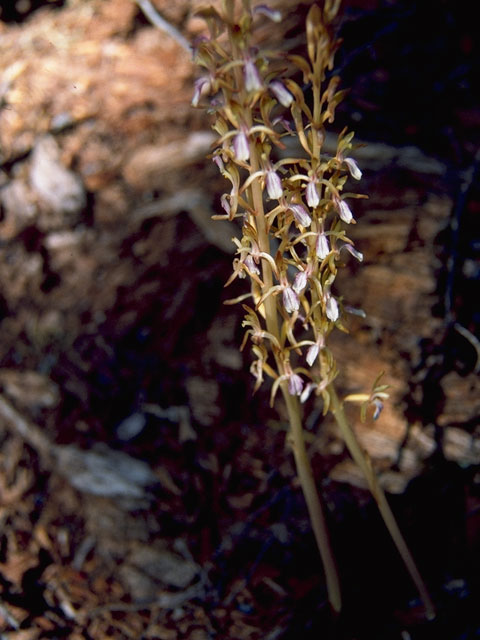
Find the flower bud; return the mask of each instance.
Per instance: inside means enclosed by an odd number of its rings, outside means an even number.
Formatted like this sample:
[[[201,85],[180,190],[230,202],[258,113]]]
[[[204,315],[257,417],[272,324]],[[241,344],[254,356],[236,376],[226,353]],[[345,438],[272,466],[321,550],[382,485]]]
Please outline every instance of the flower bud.
[[[233,147],[235,158],[240,162],[244,162],[248,160],[250,156],[250,151],[248,138],[245,132],[243,130],[238,132],[235,136],[233,140]]]
[[[339,314],[339,310],[337,302],[333,296],[329,295],[326,302],[326,312],[327,318],[333,322],[337,321]]]
[[[305,227],[309,227],[311,223],[311,218],[306,209],[303,205],[299,204],[289,204],[289,208],[292,212],[296,221],[301,225]]]
[[[280,81],[274,81],[270,83],[269,87],[272,92],[278,101],[281,105],[287,108],[291,105],[294,99],[292,95]]]
[[[268,170],[266,173],[266,187],[269,198],[278,200],[282,197],[283,193],[282,183],[280,178],[278,174],[273,170]]]
[[[288,313],[292,313],[299,310],[300,304],[299,299],[297,295],[291,287],[287,287],[283,289],[282,297],[283,299],[283,304],[285,309]]]
[[[301,395],[303,389],[304,383],[301,377],[297,374],[292,373],[288,379],[288,390],[291,395]]]
[[[355,160],[351,158],[345,158],[344,160],[345,164],[347,164],[348,169],[352,177],[357,180],[360,180],[362,176],[362,173]]]
[[[318,258],[322,260],[330,253],[330,249],[328,241],[326,235],[322,232],[317,235],[316,242],[316,254]]]
[[[315,181],[312,180],[308,182],[305,193],[307,205],[312,208],[316,208],[319,204],[320,200]]]

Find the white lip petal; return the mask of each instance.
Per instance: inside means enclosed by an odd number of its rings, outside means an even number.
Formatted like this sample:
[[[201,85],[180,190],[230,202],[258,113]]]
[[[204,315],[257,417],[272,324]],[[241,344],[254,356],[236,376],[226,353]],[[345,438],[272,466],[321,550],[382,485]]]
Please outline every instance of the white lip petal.
[[[320,233],[317,237],[316,242],[316,254],[318,258],[322,260],[330,253],[330,249],[327,237],[324,233]]]
[[[357,180],[360,180],[362,176],[362,173],[356,162],[356,161],[351,158],[346,158],[344,161],[347,166],[350,173],[353,178]]]
[[[235,157],[238,161],[243,162],[247,161],[250,156],[250,151],[248,139],[246,135],[242,130],[233,138],[233,146]]]
[[[262,4],[263,5],[257,5],[253,10],[253,14],[259,14],[263,15],[268,18],[274,22],[279,23],[282,19],[282,15],[280,11],[272,9],[266,5]]]
[[[340,201],[338,205],[338,209],[340,218],[346,223],[349,224],[351,223],[353,219],[353,215],[351,210],[347,203],[344,201]]]
[[[350,254],[360,262],[362,262],[364,257],[362,253],[354,248],[353,246],[349,244],[345,244],[344,247]]]
[[[295,374],[290,374],[288,381],[288,390],[291,395],[300,395],[303,389],[304,383],[302,379],[299,375]]]
[[[283,106],[287,108],[291,105],[294,99],[292,95],[281,82],[277,81],[273,81],[269,86],[272,92],[279,102]]]
[[[258,70],[255,64],[251,59],[247,59],[244,64],[244,70],[245,88],[248,92],[252,92],[261,90],[263,86]]]
[[[284,306],[287,313],[293,313],[294,311],[298,311],[300,304],[299,299],[297,295],[294,290],[290,287],[286,287],[283,291],[282,297]]]
[[[281,180],[277,173],[273,170],[269,170],[266,174],[266,187],[268,195],[271,199],[279,200],[283,194],[283,190]]]
[[[303,403],[307,400],[316,386],[316,385],[310,382],[304,387],[304,388],[300,396],[300,402]]]
[[[305,288],[307,284],[307,274],[303,271],[299,271],[295,277],[292,287],[294,291],[298,294],[300,294]]]
[[[315,183],[311,181],[307,185],[305,195],[307,203],[309,207],[313,208],[317,207],[320,201],[319,195]]]
[[[293,213],[295,218],[299,224],[305,227],[309,227],[312,221],[310,216],[304,206],[299,204],[292,204],[288,207]]]
[[[339,310],[337,302],[333,296],[329,296],[326,303],[326,314],[329,320],[333,322],[337,321],[339,316]]]
[[[310,367],[314,364],[317,358],[319,351],[319,347],[318,343],[314,343],[316,344],[310,346],[307,352],[306,359],[306,360]]]

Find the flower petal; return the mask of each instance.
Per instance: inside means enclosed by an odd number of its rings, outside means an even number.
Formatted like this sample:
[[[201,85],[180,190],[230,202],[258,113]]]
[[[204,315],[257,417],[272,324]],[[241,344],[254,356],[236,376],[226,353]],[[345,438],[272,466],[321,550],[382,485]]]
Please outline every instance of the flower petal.
[[[330,253],[330,249],[327,237],[324,233],[319,233],[316,240],[316,254],[318,258],[322,260]]]
[[[313,180],[307,183],[305,195],[308,206],[312,208],[316,208],[319,204],[320,200],[318,192],[316,186],[316,184]]]
[[[251,255],[249,255],[245,258],[244,263],[250,273],[257,275],[259,275],[260,271]]]
[[[307,284],[307,275],[305,271],[299,271],[296,275],[292,286],[293,290],[298,294],[300,294],[305,288]]]
[[[308,399],[312,392],[317,386],[317,385],[311,382],[308,382],[306,386],[304,388],[300,396],[300,402],[303,403]]]
[[[282,183],[280,178],[278,174],[273,170],[268,170],[266,173],[266,187],[269,198],[278,200],[282,197],[283,193]]]
[[[338,304],[336,300],[333,296],[329,295],[326,302],[326,314],[329,320],[333,322],[337,321],[339,316],[339,311]]]
[[[194,94],[191,101],[191,105],[194,107],[198,106],[200,99],[203,93],[207,93],[211,85],[210,81],[207,77],[202,77],[197,79],[194,83]]]
[[[317,358],[319,351],[319,346],[318,342],[309,347],[308,352],[307,350],[306,360],[310,367],[314,364]]]
[[[343,200],[339,200],[338,205],[338,210],[340,218],[346,223],[349,224],[351,223],[353,219],[353,215],[351,210],[347,203]]]
[[[301,225],[305,227],[309,227],[312,221],[310,216],[308,212],[304,206],[300,204],[289,204],[289,208],[292,212],[296,221]]]
[[[235,158],[240,162],[244,162],[248,160],[250,156],[250,151],[249,144],[247,136],[244,131],[240,131],[240,132],[236,134],[233,140],[233,146]]]
[[[274,81],[270,83],[269,87],[272,92],[278,101],[281,105],[287,108],[291,105],[294,100],[293,96],[280,81]]]
[[[282,19],[282,15],[280,11],[274,10],[266,5],[262,4],[263,5],[257,5],[253,10],[253,14],[259,14],[263,15],[268,18],[274,22],[279,23]]]
[[[354,159],[350,158],[345,158],[344,160],[345,164],[347,164],[348,169],[352,177],[357,180],[360,180],[362,176],[362,173],[357,163]]]
[[[299,310],[300,304],[299,299],[297,295],[291,287],[287,287],[283,289],[282,297],[283,299],[283,304],[287,313],[292,313]]]
[[[348,244],[346,244],[341,248],[344,248],[355,258],[360,262],[362,262],[364,257],[362,253],[355,249],[352,245]]]
[[[229,195],[227,194],[223,194],[220,199],[221,205],[225,212],[229,215],[231,211],[231,208],[229,200]]]
[[[291,395],[301,395],[303,389],[304,383],[301,377],[297,374],[292,373],[289,377],[288,382],[288,390]]]
[[[262,81],[259,74],[258,70],[253,60],[247,58],[244,63],[244,73],[245,89],[250,92],[260,91],[263,87]]]

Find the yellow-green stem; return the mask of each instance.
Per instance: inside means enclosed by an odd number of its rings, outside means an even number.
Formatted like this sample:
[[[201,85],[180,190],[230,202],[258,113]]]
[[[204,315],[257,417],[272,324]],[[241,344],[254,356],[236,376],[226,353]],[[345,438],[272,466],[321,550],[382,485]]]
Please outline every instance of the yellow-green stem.
[[[352,457],[364,474],[372,494],[377,503],[378,509],[391,536],[417,589],[424,604],[427,618],[431,619],[435,618],[435,608],[409,549],[389,505],[384,492],[380,485],[367,455],[362,449],[353,430],[348,421],[344,409],[332,384],[329,384],[328,391],[330,396],[332,410],[343,437]]]
[[[281,387],[287,407],[290,422],[292,445],[298,476],[306,502],[311,522],[324,567],[330,604],[335,612],[339,612],[341,608],[341,593],[338,572],[333,553],[323,508],[317,491],[309,458],[307,452],[301,419],[299,403],[297,397],[290,394],[285,384]]]

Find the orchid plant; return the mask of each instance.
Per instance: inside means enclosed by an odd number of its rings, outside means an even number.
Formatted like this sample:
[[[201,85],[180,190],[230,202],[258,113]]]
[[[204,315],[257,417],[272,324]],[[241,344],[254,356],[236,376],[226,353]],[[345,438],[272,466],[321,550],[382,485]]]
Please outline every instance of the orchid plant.
[[[211,158],[231,186],[221,199],[223,212],[213,218],[241,221],[242,237],[233,239],[237,249],[229,284],[237,277],[250,280],[249,291],[232,302],[243,302],[245,336],[241,348],[250,343],[254,358],[251,367],[256,390],[270,377],[272,406],[279,392],[286,404],[290,425],[290,435],[296,466],[325,571],[329,599],[334,612],[341,609],[340,585],[321,498],[317,491],[305,443],[301,405],[313,394],[322,400],[324,413],[332,411],[351,454],[364,473],[388,529],[420,593],[429,617],[434,615],[433,604],[365,452],[361,448],[344,412],[344,400],[362,402],[362,414],[371,405],[377,418],[386,397],[386,387],[377,379],[370,394],[359,394],[340,400],[334,386],[338,374],[335,359],[327,344],[329,336],[334,329],[344,330],[344,314],[349,310],[335,290],[335,277],[345,258],[364,259],[348,235],[348,227],[356,223],[350,200],[364,196],[346,190],[351,178],[357,182],[363,175],[351,155],[353,134],[343,130],[339,136],[334,157],[324,153],[326,126],[334,121],[335,110],[345,93],[339,89],[340,77],[330,74],[339,41],[335,38],[333,26],[341,0],[325,0],[322,8],[312,4],[306,20],[307,56],[257,48],[252,41],[257,20],[281,21],[280,12],[263,5],[252,6],[251,0],[222,0],[220,10],[210,7],[199,12],[209,26],[210,37],[202,39],[196,47],[196,60],[205,73],[196,81],[192,105],[205,107],[214,117],[213,127],[219,137]],[[298,148],[298,157],[286,157],[284,139],[293,136]],[[308,99],[297,80],[300,76],[308,92]]]

